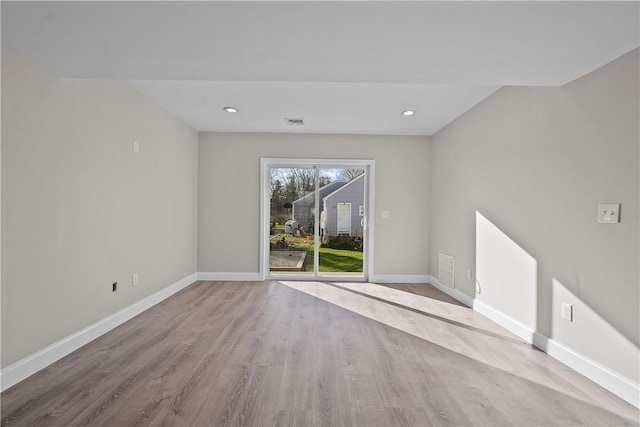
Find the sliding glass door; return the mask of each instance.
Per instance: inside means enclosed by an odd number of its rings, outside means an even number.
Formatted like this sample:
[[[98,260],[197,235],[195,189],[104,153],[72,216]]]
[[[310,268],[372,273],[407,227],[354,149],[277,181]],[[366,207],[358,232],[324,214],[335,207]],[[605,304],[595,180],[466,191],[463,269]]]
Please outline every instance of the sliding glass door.
[[[262,274],[264,278],[330,279],[365,280],[369,263],[367,257],[371,224],[367,224],[367,213],[370,203],[368,195],[371,183],[372,161],[331,161],[276,159],[262,159],[263,190],[262,195]]]

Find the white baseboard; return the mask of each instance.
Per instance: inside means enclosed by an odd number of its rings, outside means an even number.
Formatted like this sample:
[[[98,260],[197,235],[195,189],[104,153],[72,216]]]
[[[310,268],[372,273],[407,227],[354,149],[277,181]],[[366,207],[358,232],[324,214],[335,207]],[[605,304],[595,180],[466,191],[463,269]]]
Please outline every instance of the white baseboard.
[[[400,284],[405,283],[428,283],[429,275],[383,275],[377,274],[369,276],[369,281],[375,283],[375,282],[382,283],[396,283]]]
[[[198,272],[197,274],[198,280],[211,281],[261,281],[260,273],[232,272]]]
[[[530,344],[534,344],[534,338],[535,330],[519,321],[509,316],[479,300],[475,298],[473,305],[473,309],[511,332],[525,341]]]
[[[473,303],[474,310],[500,325],[525,341],[533,345],[582,375],[633,405],[640,408],[640,385],[599,363],[563,344],[540,333],[477,299]]]
[[[111,330],[155,305],[188,286],[197,280],[197,274],[194,273],[163,289],[95,323],[44,348],[28,356],[0,371],[0,390],[3,391],[23,380]]]
[[[460,302],[468,307],[473,307],[474,298],[464,293],[457,289],[444,284],[437,279],[433,276],[428,276],[428,283],[443,292]]]
[[[533,345],[609,391],[638,408],[640,408],[640,385],[599,363],[557,341],[537,332],[534,334]]]

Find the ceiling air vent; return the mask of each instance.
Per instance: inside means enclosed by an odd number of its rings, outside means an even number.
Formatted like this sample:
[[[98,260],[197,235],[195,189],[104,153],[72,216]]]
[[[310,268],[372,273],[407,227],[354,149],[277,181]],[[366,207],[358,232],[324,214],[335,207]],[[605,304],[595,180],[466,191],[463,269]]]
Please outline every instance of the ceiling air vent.
[[[304,124],[304,120],[301,118],[285,118],[287,125],[292,126],[303,126]]]

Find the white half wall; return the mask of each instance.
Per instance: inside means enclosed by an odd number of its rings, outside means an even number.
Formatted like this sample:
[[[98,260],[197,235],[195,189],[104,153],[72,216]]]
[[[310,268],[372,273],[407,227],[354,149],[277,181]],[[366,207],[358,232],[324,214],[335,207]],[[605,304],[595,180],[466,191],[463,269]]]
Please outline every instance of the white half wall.
[[[435,276],[439,251],[456,257],[456,288],[488,307],[506,315],[557,344],[568,348],[638,384],[640,377],[640,322],[639,221],[640,213],[639,56],[637,49],[564,87],[504,87],[433,136],[431,146],[430,240],[431,274]],[[619,224],[603,224],[596,221],[598,203],[621,203],[622,217]],[[561,302],[573,304],[573,322],[561,318]],[[467,267],[474,272],[470,280],[466,278]]]
[[[429,156],[429,137],[395,136],[234,133],[207,133],[199,135],[198,271],[209,272],[259,273],[260,249],[260,158],[368,159],[375,160],[375,191],[374,270],[371,277],[402,275],[426,277],[428,270],[427,189],[428,177],[427,163]],[[380,218],[383,210],[390,211],[390,219]]]
[[[8,52],[2,51],[2,297],[1,301],[2,367],[6,367],[127,307],[196,272],[197,224],[197,133],[175,119],[123,82],[98,80],[59,80]],[[133,273],[139,274],[139,285],[132,286]],[[133,140],[139,142],[139,154],[133,152]],[[112,292],[113,282],[118,282],[118,292]]]

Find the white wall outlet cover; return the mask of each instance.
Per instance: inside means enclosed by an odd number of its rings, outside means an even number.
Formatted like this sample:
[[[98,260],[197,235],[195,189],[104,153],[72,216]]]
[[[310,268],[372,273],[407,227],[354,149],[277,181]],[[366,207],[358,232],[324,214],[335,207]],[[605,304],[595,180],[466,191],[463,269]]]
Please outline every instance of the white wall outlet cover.
[[[135,140],[134,139],[132,148],[134,153],[139,153],[139,142]]]
[[[607,203],[605,204],[598,204],[598,214],[597,219],[599,223],[620,223],[620,204]]]
[[[135,272],[132,276],[132,286],[137,286],[139,283],[139,275],[136,273]]]
[[[562,318],[566,320],[571,321],[573,320],[572,311],[572,305],[568,303],[563,302],[561,308],[561,314]]]
[[[382,210],[381,215],[383,219],[387,219],[390,218],[390,211],[383,211]]]

